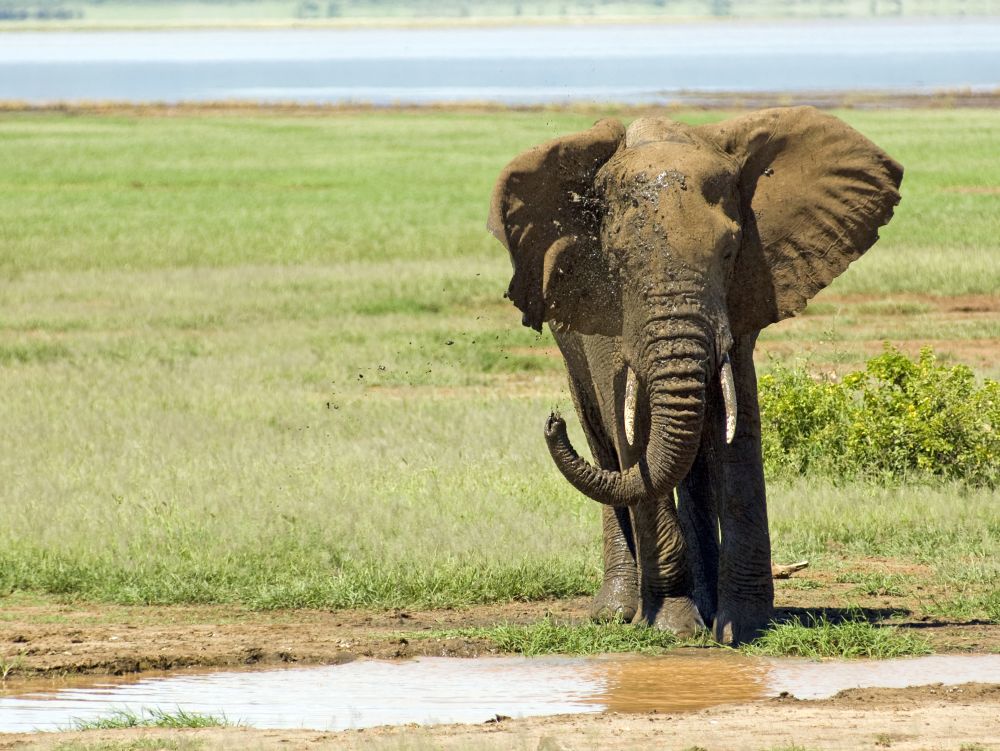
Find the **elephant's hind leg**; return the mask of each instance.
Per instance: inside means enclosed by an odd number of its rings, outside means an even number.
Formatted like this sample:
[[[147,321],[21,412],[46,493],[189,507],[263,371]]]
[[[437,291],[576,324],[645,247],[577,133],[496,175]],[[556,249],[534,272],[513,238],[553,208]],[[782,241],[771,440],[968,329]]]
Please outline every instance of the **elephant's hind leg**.
[[[724,491],[724,480],[721,468],[708,441],[703,439],[702,448],[689,474],[677,488],[679,520],[688,549],[688,559],[693,582],[693,597],[703,620],[707,624],[713,623],[718,605],[719,535],[717,503]]]
[[[697,456],[687,475],[677,488],[678,514],[683,535],[687,545],[688,560],[693,582],[693,597],[705,624],[713,624],[718,604],[718,581],[720,546],[718,509],[725,492],[725,477],[721,460],[722,454],[719,448],[725,446],[722,431],[724,410],[721,405],[721,394],[714,393],[706,401],[706,413],[701,442]],[[713,386],[718,387],[718,381]]]

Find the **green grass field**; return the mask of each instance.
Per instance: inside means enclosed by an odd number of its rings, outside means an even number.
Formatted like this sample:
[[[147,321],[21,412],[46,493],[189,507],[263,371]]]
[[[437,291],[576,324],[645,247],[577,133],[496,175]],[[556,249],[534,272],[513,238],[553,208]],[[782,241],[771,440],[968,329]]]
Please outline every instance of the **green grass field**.
[[[171,117],[9,113],[0,115],[0,403],[0,593],[21,590],[127,603],[238,602],[254,607],[437,606],[589,593],[599,576],[598,509],[562,480],[546,453],[540,427],[550,407],[573,411],[549,337],[521,328],[517,312],[501,297],[510,273],[506,253],[484,229],[491,184],[506,160],[541,139],[588,126],[594,116],[561,112],[483,113],[429,112],[285,116],[209,114]],[[902,203],[879,244],[830,288],[833,295],[996,295],[1000,287],[1000,111],[840,112],[906,166]],[[927,565],[948,594],[924,601],[924,610],[1000,619],[995,582],[1000,572],[1000,492],[949,485],[876,486],[809,477],[769,486],[776,559],[810,557],[815,566],[837,572],[849,558],[890,557]],[[811,330],[788,327],[768,335],[805,346]],[[897,313],[903,327],[926,311],[916,304]],[[715,119],[722,113],[680,113],[688,122]]]

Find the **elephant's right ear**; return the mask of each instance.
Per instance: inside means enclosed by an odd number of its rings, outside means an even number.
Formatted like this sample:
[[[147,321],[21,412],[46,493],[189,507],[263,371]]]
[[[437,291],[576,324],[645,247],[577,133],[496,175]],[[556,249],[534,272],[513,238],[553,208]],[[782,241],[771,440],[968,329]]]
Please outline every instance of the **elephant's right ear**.
[[[499,177],[493,192],[488,228],[509,250],[514,273],[506,294],[522,312],[524,325],[540,330],[544,319],[574,325],[573,316],[579,297],[591,291],[586,277],[600,278],[603,274],[595,269],[591,274],[587,268],[599,255],[599,216],[588,203],[597,171],[615,152],[624,138],[624,128],[618,120],[606,118],[587,131],[555,139],[524,152],[507,165]]]

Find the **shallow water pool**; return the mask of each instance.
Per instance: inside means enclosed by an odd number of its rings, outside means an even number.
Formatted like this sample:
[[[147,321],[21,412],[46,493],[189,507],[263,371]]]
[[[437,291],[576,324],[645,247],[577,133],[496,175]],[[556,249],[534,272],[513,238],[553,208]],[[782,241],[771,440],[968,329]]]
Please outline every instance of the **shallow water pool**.
[[[499,715],[518,717],[569,713],[681,711],[764,698],[786,692],[803,699],[824,698],[851,687],[900,687],[937,683],[1000,682],[1000,656],[935,656],[885,661],[818,662],[749,658],[733,654],[693,650],[658,657],[612,656],[587,658],[553,657],[423,658],[398,662],[363,660],[335,666],[137,676],[115,679],[8,683],[0,694],[0,732],[69,729],[76,720],[91,720],[122,709],[137,713],[154,708],[167,712],[184,711],[226,716],[228,720],[259,728],[299,728],[334,730],[409,723],[482,722]]]

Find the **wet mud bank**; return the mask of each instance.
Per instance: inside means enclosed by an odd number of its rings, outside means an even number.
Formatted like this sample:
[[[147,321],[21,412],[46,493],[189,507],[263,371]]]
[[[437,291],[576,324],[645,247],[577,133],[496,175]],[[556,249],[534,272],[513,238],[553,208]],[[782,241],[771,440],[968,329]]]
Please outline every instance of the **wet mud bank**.
[[[199,748],[353,748],[531,749],[652,748],[761,749],[794,745],[821,749],[874,747],[877,739],[889,739],[893,749],[959,748],[965,745],[1000,746],[1000,675],[954,677],[965,685],[851,689],[821,700],[809,700],[807,691],[775,687],[762,695],[757,684],[740,683],[745,673],[732,662],[725,666],[731,688],[712,698],[713,706],[691,704],[681,710],[641,704],[636,698],[682,682],[676,669],[668,680],[632,664],[625,675],[604,674],[605,685],[614,684],[602,704],[589,702],[584,713],[519,718],[490,702],[491,723],[479,718],[460,724],[386,726],[342,731],[238,728],[183,730],[130,729],[126,730],[0,734],[0,749],[121,746],[132,742],[176,744],[179,736]],[[97,681],[123,687],[163,676],[151,669],[193,665],[199,667],[181,671],[188,681],[208,667],[251,674],[264,670],[289,673],[317,663],[352,668],[366,661],[440,655],[464,657],[490,654],[494,648],[484,641],[435,637],[434,631],[506,622],[531,623],[548,616],[561,620],[585,619],[590,598],[477,607],[459,610],[368,612],[276,611],[261,613],[220,606],[152,608],[9,600],[0,627],[0,655],[15,668],[2,696],[80,689]],[[893,623],[929,637],[937,653],[998,655],[1000,626],[990,623],[896,618]],[[802,606],[830,601],[823,590],[795,590],[798,616]],[[712,650],[685,650],[700,655],[727,656]],[[512,716],[496,722],[496,714]]]
[[[847,689],[902,689],[930,684],[946,687],[971,682],[1000,682],[1000,655],[943,655],[875,661],[811,661],[799,659],[752,658],[725,651],[688,649],[661,656],[609,655],[594,657],[552,657],[422,658],[400,661],[361,660],[344,665],[274,670],[187,673],[108,680],[9,682],[0,696],[0,732],[55,731],[123,712],[137,716],[152,712],[223,717],[237,725],[262,729],[307,729],[332,731],[409,724],[481,723],[502,718],[605,713],[676,713],[777,698],[788,700],[828,699]]]
[[[435,632],[503,623],[530,624],[549,616],[558,621],[582,622],[587,616],[590,598],[582,597],[555,601],[493,605],[452,610],[371,612],[306,610],[254,612],[228,606],[138,607],[91,604],[70,604],[6,601],[0,626],[0,657],[14,679],[96,675],[125,675],[191,668],[256,668],[340,664],[362,658],[393,659],[430,656],[469,657],[497,654],[497,648],[485,639],[435,636]],[[1000,624],[942,619],[893,620],[894,625],[912,629],[929,640],[936,653],[991,653],[1000,652]],[[821,604],[823,590],[794,590],[795,597],[807,606],[811,597]],[[830,612],[799,608],[779,613],[791,617]]]

